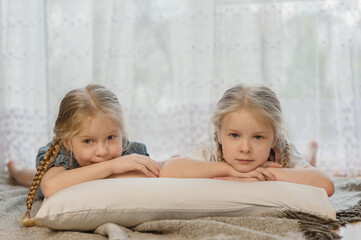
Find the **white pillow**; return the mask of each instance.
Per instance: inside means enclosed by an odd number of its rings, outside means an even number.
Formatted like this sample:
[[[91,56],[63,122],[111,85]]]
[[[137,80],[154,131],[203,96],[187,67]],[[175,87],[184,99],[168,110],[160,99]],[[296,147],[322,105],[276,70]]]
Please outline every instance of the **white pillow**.
[[[147,178],[119,178],[117,179],[107,179],[92,181],[72,186],[58,192],[49,198],[44,200],[38,212],[35,217],[39,223],[58,230],[77,230],[84,231],[93,230],[104,223],[111,222],[127,227],[133,226],[148,221],[166,219],[191,219],[200,217],[215,216],[254,216],[264,212],[276,209],[289,209],[306,212],[321,216],[335,219],[335,212],[324,189],[310,186],[278,181],[260,182],[253,182],[249,183],[208,179]]]

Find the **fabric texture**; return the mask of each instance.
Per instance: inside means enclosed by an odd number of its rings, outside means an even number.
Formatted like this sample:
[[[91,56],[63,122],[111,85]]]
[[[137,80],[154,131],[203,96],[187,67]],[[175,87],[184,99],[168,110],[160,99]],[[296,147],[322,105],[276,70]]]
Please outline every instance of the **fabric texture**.
[[[50,164],[49,169],[53,167],[57,167],[61,166],[68,170],[80,167],[80,166],[74,155],[71,155],[69,151],[68,152],[64,146],[62,146],[60,151],[59,153],[52,163]],[[145,144],[136,142],[131,142],[127,140],[123,140],[123,147],[124,151],[123,151],[122,155],[129,155],[134,153],[149,156]],[[36,157],[36,168],[38,167],[40,162],[44,159],[46,153],[51,144],[51,142],[50,141],[47,145],[40,148]],[[44,196],[41,189],[41,186],[39,185],[37,193],[37,195],[40,199],[44,199]]]
[[[215,145],[215,144],[210,141],[202,141],[195,150],[187,154],[185,154],[185,156],[195,160],[206,161],[213,161],[211,162],[217,161],[218,157],[217,156],[217,149]],[[290,152],[290,163],[289,167],[292,168],[304,168],[311,165],[301,156],[301,155],[293,144],[289,144]]]
[[[214,217],[200,218],[192,220],[168,220],[152,221],[141,224],[131,228],[127,228],[111,223],[104,224],[97,228],[94,232],[114,240],[119,238],[124,239],[180,239],[184,240],[193,239],[217,239],[221,240],[228,239],[245,239],[249,240],[270,239],[281,239],[286,240],[291,239],[295,240],[302,239],[340,239],[339,235],[333,232],[339,226],[336,220],[319,218],[311,215],[300,212],[284,211],[275,211],[256,217]]]
[[[267,182],[254,182],[250,183],[205,179],[150,178],[125,178],[120,179],[106,179],[88,182],[72,186],[56,193],[44,201],[35,217],[39,223],[58,230],[80,230],[85,231],[92,230],[105,223],[111,222],[126,227],[131,227],[148,221],[170,219],[191,219],[214,216],[258,216],[264,213],[277,210],[289,210],[306,212],[319,216],[336,219],[335,212],[324,189],[303,185],[279,181]]]
[[[182,220],[178,219],[153,221],[147,222],[136,226],[132,228],[126,228],[113,223],[107,223],[100,226],[93,232],[65,231],[59,231],[53,230],[47,227],[39,227],[27,228],[23,227],[20,221],[26,212],[26,197],[28,193],[28,189],[18,185],[8,177],[8,173],[4,171],[0,171],[0,239],[15,240],[22,239],[26,240],[35,239],[41,240],[50,239],[57,239],[102,240],[106,239],[117,240],[121,239],[142,240],[166,240],[213,239],[217,240],[232,239],[240,239],[240,235],[244,239],[280,239],[284,240],[293,239],[337,239],[341,237],[332,230],[337,227],[332,219],[327,219],[294,212],[272,212],[262,217],[242,217],[211,217],[188,220]],[[361,205],[359,201],[361,197],[361,179],[333,178],[336,189],[335,194],[329,198],[333,206],[337,211],[337,222],[346,222],[344,217],[338,215],[339,212],[343,212],[343,215],[347,215],[347,209],[356,207]],[[35,214],[41,205],[42,201],[37,200],[34,204],[32,212]],[[358,221],[361,221],[361,211],[358,214]]]

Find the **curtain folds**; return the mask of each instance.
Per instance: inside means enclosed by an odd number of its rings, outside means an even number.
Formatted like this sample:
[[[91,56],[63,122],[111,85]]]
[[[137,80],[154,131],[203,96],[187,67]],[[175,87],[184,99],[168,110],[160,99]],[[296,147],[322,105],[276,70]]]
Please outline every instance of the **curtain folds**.
[[[50,141],[60,99],[72,88],[81,87],[91,82],[105,85],[116,93],[124,109],[130,139],[146,143],[151,156],[158,161],[165,160],[175,154],[181,154],[193,149],[197,143],[209,136],[208,120],[217,101],[226,89],[238,83],[259,83],[269,85],[279,96],[293,141],[302,153],[312,139],[319,142],[318,165],[321,169],[342,175],[353,176],[361,172],[360,142],[361,138],[361,56],[360,7],[357,0],[301,1],[281,0],[277,1],[225,0],[170,0],[166,1],[148,0],[103,0],[35,0],[30,3],[25,0],[0,0],[0,161],[1,169],[11,159],[17,159],[25,166],[33,166],[37,149]]]

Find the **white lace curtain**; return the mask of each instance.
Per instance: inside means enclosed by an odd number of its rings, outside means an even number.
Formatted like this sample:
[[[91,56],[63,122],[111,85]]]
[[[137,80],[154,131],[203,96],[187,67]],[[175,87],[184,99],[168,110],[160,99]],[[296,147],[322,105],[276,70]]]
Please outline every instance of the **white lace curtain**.
[[[263,83],[274,89],[280,98],[286,120],[293,135],[293,142],[302,151],[312,139],[319,142],[318,166],[326,171],[353,176],[361,169],[360,142],[361,138],[361,62],[360,7],[357,0],[331,0],[327,1],[305,0],[292,1],[244,0],[124,0],[120,1],[114,0],[0,0],[0,167],[4,168],[9,159],[16,159],[24,166],[33,166],[38,148],[50,141],[59,102],[66,92],[75,87],[82,87],[91,82],[103,84],[115,92],[123,105],[130,139],[146,143],[152,157],[156,160],[165,160],[174,154],[190,151],[199,142],[208,137],[208,120],[215,103],[226,89],[238,83]]]

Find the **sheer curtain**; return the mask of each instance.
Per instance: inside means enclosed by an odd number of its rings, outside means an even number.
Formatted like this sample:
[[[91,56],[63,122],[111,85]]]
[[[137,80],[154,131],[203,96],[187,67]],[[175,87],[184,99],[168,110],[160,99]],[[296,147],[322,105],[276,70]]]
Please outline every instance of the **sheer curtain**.
[[[35,153],[39,145],[45,142],[48,138],[47,134],[48,122],[47,110],[49,93],[47,91],[48,82],[46,77],[47,73],[46,38],[44,15],[45,10],[42,1],[5,1],[1,0],[0,3],[0,74],[0,167],[4,168],[6,162],[12,159],[16,159],[24,165],[29,165],[34,166],[34,159]]]
[[[361,103],[361,63],[360,6],[357,0],[342,1],[286,0],[273,1],[229,0],[164,0],[105,0],[101,1],[79,0],[35,0],[30,3],[25,0],[0,0],[0,48],[0,167],[4,168],[7,161],[17,159],[25,166],[33,166],[37,149],[50,140],[59,102],[66,92],[75,87],[81,87],[91,82],[105,85],[116,93],[123,106],[130,139],[146,143],[151,156],[158,161],[165,160],[174,154],[182,154],[194,148],[197,143],[208,137],[208,122],[212,109],[225,90],[238,83],[261,83],[270,86],[279,96],[295,145],[302,151],[312,139],[319,142],[318,166],[326,171],[353,176],[361,169],[360,143]]]

